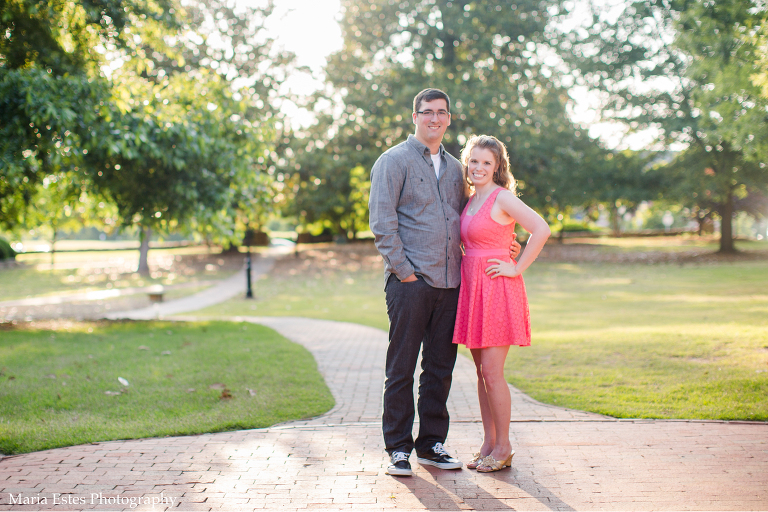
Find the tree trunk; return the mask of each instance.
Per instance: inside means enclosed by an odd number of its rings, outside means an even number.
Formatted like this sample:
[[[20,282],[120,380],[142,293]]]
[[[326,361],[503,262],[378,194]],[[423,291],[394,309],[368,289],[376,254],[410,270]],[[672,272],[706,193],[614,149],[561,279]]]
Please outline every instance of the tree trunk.
[[[719,253],[733,253],[737,252],[735,248],[733,237],[733,217],[734,203],[732,191],[729,191],[721,213],[721,232]]]
[[[222,254],[226,254],[228,255],[235,254],[239,253],[239,247],[237,244],[230,242],[226,242],[227,246],[222,248]]]
[[[140,233],[140,254],[139,265],[137,271],[141,276],[149,276],[150,272],[148,264],[148,259],[149,243],[151,236],[151,227],[142,227]]]
[[[344,244],[348,242],[348,233],[341,220],[335,223],[335,230],[337,234],[333,237],[335,242]]]
[[[614,237],[619,238],[621,235],[620,219],[620,215],[617,208],[615,204],[611,206],[610,213],[610,219],[612,232]]]
[[[51,272],[55,271],[54,270],[54,264],[55,246],[57,239],[57,230],[55,224],[53,227],[53,233],[51,242]]]

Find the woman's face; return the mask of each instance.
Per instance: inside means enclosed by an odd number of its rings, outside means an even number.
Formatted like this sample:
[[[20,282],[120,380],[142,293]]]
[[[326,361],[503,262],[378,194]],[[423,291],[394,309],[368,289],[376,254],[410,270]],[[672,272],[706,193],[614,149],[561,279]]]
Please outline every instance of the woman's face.
[[[485,148],[475,147],[471,150],[467,164],[469,178],[476,188],[487,184],[492,181],[494,173],[499,165],[493,152]]]

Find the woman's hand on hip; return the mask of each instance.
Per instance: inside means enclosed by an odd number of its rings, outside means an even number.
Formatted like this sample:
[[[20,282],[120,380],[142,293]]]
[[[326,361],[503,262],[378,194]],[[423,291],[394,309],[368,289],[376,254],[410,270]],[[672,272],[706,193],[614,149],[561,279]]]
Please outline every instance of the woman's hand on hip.
[[[511,262],[507,262],[494,258],[488,260],[489,265],[484,272],[493,279],[500,276],[507,277],[516,277],[521,274],[517,269],[517,265]]]

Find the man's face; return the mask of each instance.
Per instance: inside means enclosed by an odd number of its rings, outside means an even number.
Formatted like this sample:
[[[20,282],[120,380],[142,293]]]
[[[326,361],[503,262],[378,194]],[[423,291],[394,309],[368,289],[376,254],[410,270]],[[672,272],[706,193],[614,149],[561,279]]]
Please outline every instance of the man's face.
[[[416,127],[415,135],[417,139],[426,145],[433,143],[440,143],[447,128],[451,123],[450,114],[444,115],[448,111],[446,99],[441,98],[430,101],[421,101],[418,111],[431,113],[431,115],[413,113],[413,120]],[[443,112],[443,115],[438,114]]]

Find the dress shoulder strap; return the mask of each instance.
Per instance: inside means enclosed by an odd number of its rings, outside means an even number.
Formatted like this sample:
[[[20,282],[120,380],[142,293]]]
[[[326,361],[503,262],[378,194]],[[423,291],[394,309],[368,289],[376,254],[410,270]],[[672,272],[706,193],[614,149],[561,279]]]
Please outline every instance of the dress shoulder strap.
[[[495,190],[494,190],[486,200],[481,209],[486,209],[486,206],[489,206],[488,210],[488,214],[490,217],[490,212],[495,202],[497,195],[503,190],[503,187],[499,187]]]

